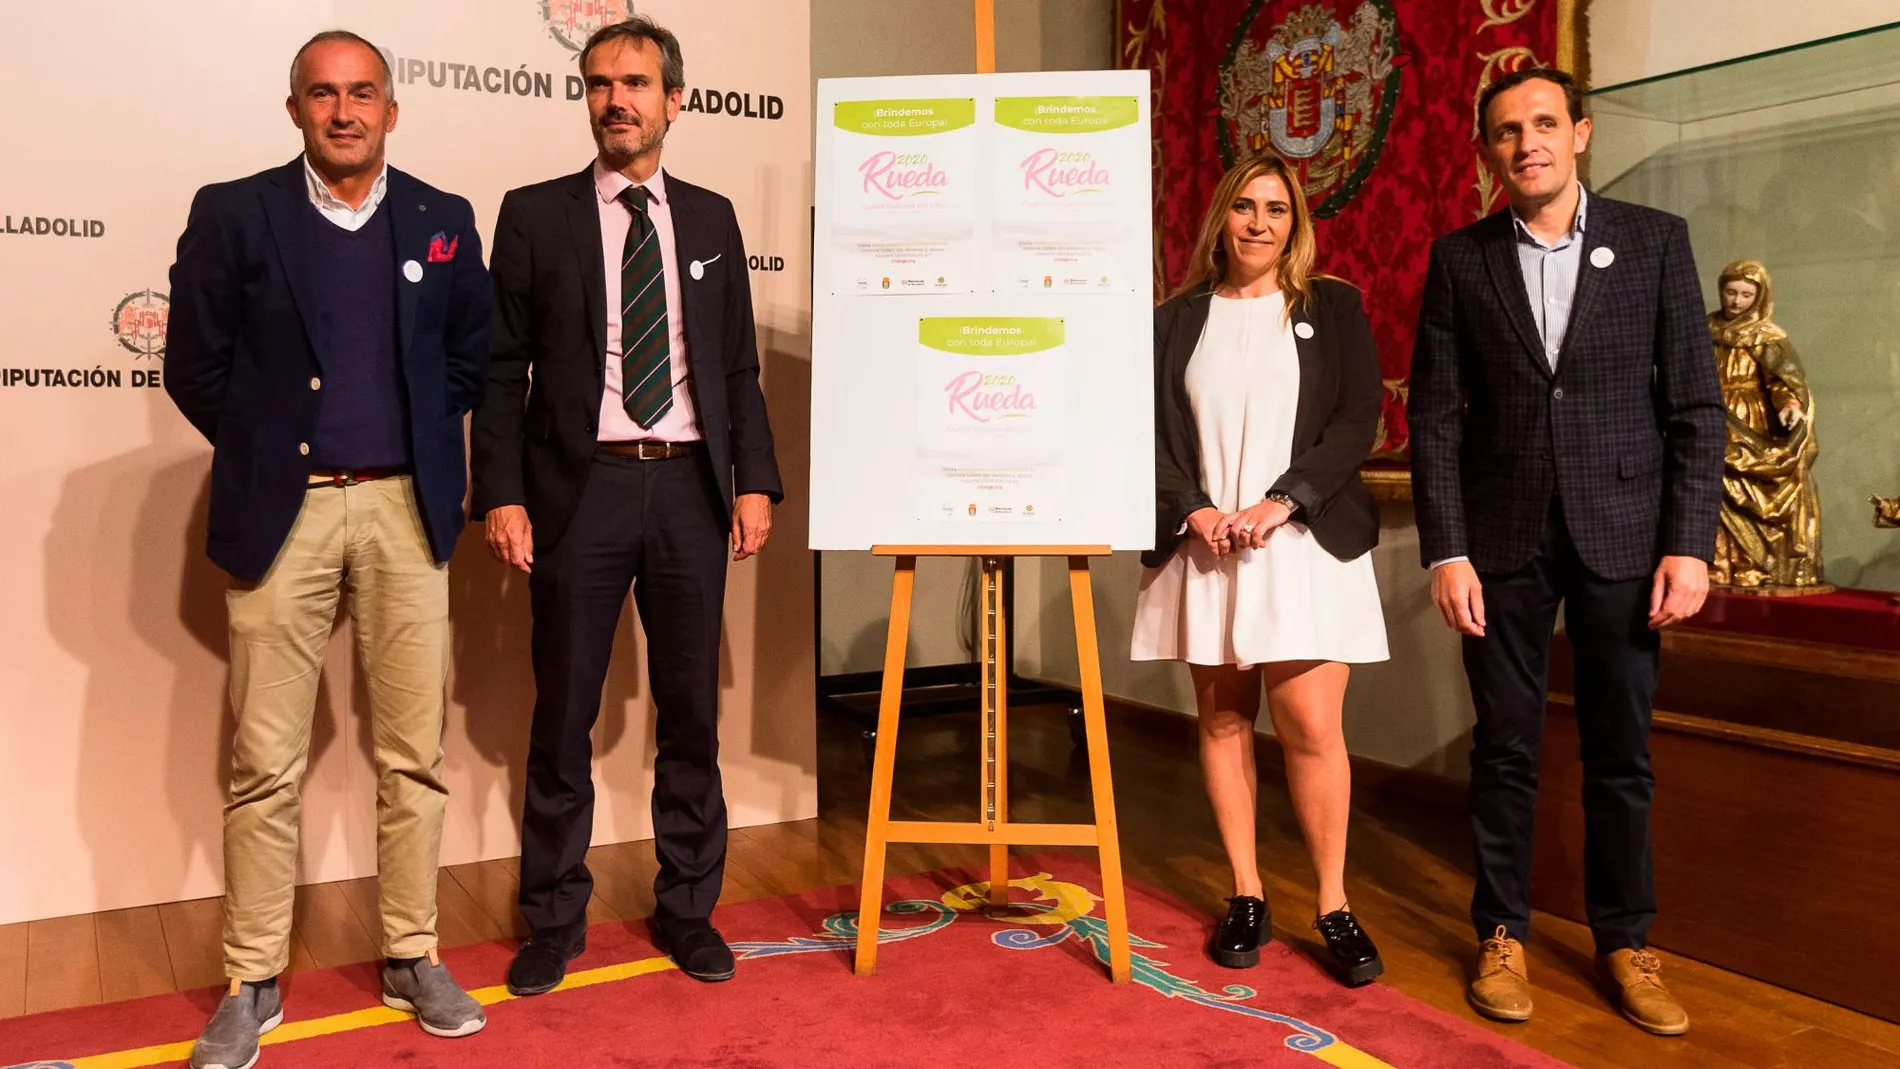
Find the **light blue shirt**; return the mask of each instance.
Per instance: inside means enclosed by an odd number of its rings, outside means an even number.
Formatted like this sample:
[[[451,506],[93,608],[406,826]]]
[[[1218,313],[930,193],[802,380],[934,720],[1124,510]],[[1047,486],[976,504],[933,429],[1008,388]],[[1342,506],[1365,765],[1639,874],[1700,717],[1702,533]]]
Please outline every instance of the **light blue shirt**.
[[[1548,244],[1531,232],[1523,220],[1513,213],[1512,218],[1516,236],[1516,248],[1527,295],[1549,365],[1554,372],[1568,328],[1582,260],[1583,237],[1586,221],[1588,196],[1579,183],[1579,203],[1572,229],[1554,244]]]

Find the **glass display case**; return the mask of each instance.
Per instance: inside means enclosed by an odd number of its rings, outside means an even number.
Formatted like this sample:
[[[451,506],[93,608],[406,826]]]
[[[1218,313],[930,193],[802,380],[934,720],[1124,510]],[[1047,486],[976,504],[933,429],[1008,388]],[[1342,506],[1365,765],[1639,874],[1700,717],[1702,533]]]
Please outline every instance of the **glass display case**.
[[[1689,223],[1705,308],[1713,312],[1710,356],[1722,376],[1731,419],[1725,483],[1724,539],[1757,537],[1751,550],[1772,557],[1811,553],[1816,585],[1770,597],[1733,581],[1715,587],[1701,616],[1667,633],[1657,715],[1698,731],[1733,733],[1775,746],[1816,747],[1858,760],[1873,752],[1900,770],[1900,536],[1874,499],[1900,499],[1900,22],[1862,32],[1592,91],[1586,101],[1595,126],[1586,165],[1590,187],[1609,197],[1671,211]],[[1758,261],[1766,270],[1755,290],[1772,296],[1772,327],[1749,334],[1754,360],[1736,360],[1736,320],[1722,319],[1721,278],[1735,261]],[[1750,493],[1758,509],[1780,508],[1781,528],[1747,514]],[[1807,438],[1798,442],[1788,402],[1803,408]],[[1792,381],[1771,373],[1788,352],[1796,355]],[[1711,581],[1722,584],[1723,545]]]
[[[1592,91],[1587,102],[1596,128],[1587,158],[1591,187],[1610,197],[1665,209],[1688,219],[1706,307],[1718,309],[1717,279],[1726,264],[1758,260],[1772,277],[1773,319],[1798,357],[1811,398],[1811,485],[1819,501],[1819,561],[1826,584],[1869,593],[1860,607],[1871,611],[1889,600],[1871,593],[1900,591],[1900,529],[1876,525],[1876,498],[1900,498],[1900,22],[1858,33]]]

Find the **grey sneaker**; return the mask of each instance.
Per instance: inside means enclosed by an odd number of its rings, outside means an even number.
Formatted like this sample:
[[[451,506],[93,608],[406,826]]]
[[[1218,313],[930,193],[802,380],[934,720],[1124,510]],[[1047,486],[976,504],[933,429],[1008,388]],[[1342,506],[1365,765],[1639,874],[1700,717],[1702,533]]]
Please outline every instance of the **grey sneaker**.
[[[193,1046],[189,1063],[191,1069],[250,1069],[259,1059],[259,1037],[277,1027],[283,1018],[280,992],[277,985],[235,981]]]
[[[480,1004],[458,986],[448,970],[432,950],[427,957],[412,965],[395,968],[386,965],[382,973],[383,1003],[390,1008],[415,1014],[420,1027],[429,1035],[451,1038],[474,1034],[486,1026],[485,1014]]]

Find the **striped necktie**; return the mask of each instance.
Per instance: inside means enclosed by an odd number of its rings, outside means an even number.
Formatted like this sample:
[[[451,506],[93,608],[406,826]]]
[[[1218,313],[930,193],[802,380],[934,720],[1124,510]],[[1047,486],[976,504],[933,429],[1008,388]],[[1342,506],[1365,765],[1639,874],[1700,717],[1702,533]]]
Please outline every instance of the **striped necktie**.
[[[630,186],[618,197],[629,209],[633,218],[625,240],[621,269],[621,393],[624,410],[641,428],[650,429],[660,421],[673,405],[669,326],[667,322],[664,270],[657,232],[648,210],[650,194],[644,186]]]

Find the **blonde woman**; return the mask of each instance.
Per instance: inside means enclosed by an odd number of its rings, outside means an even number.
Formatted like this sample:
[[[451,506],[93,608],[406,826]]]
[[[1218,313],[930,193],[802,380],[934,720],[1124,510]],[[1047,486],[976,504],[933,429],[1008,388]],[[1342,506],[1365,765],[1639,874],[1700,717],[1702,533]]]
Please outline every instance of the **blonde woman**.
[[[1356,288],[1314,273],[1316,239],[1298,178],[1282,158],[1267,154],[1242,162],[1223,176],[1205,218],[1187,281],[1156,312],[1157,546],[1145,557],[1131,652],[1134,659],[1187,661],[1198,701],[1200,759],[1210,801],[1234,877],[1234,895],[1209,947],[1215,962],[1232,968],[1253,966],[1270,934],[1270,916],[1257,866],[1254,730],[1263,690],[1285,761],[1292,798],[1319,881],[1316,926],[1327,943],[1334,971],[1350,986],[1369,982],[1384,970],[1378,951],[1351,913],[1343,883],[1351,780],[1341,721],[1349,664],[1386,660],[1387,640],[1369,552],[1378,541],[1378,512],[1356,472],[1372,447],[1382,393],[1378,356]]]

